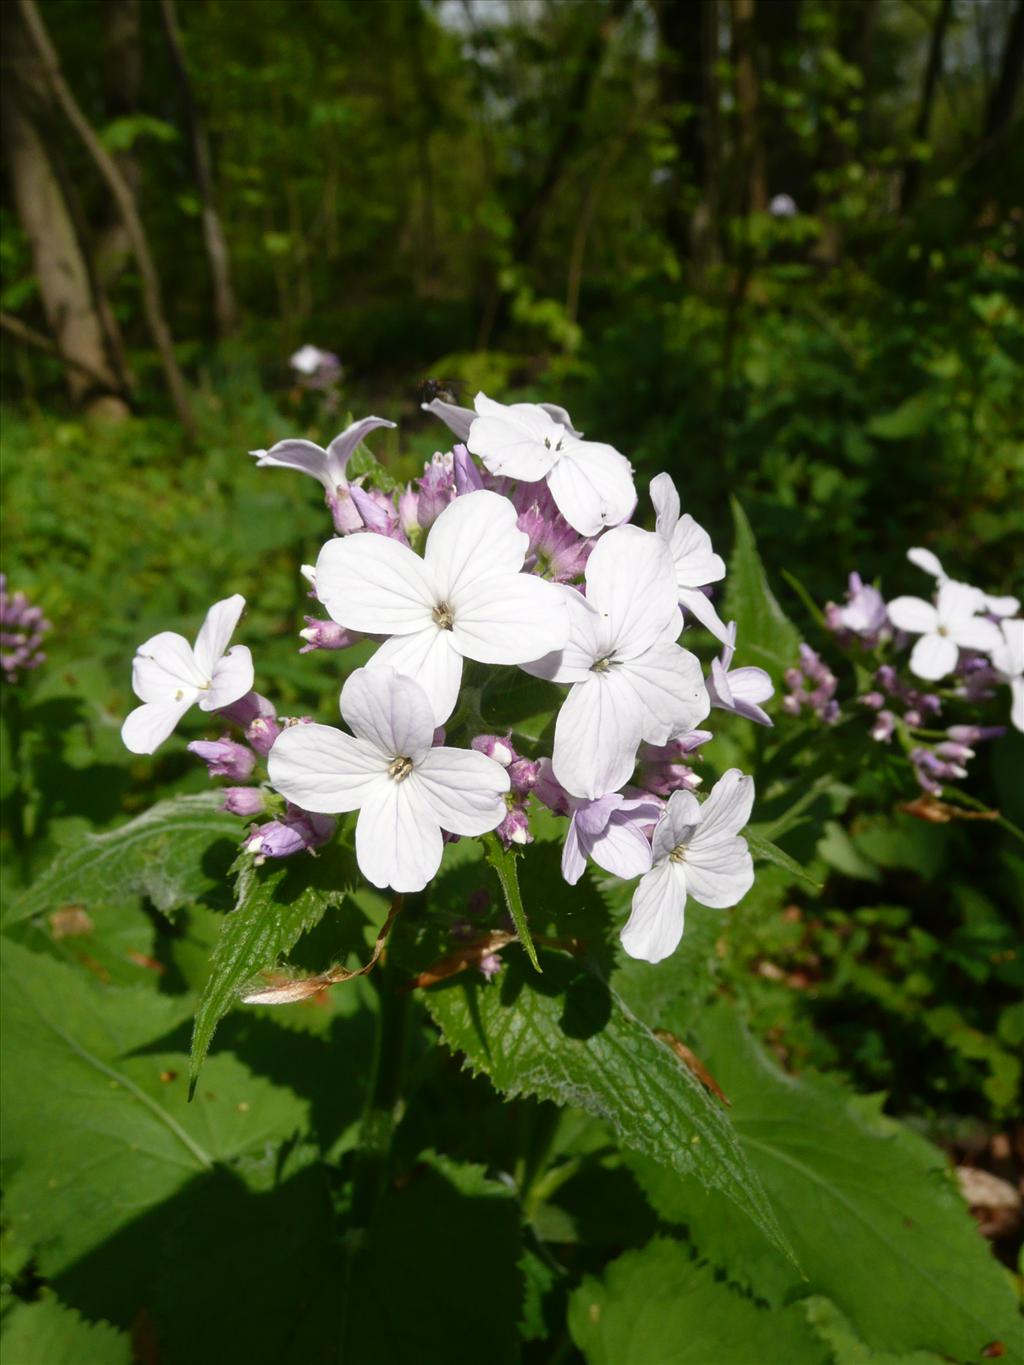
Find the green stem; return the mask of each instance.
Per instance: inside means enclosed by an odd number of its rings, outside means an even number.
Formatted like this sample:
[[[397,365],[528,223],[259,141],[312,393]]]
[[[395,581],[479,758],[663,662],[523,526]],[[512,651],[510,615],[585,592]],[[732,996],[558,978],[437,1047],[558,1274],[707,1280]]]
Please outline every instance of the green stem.
[[[512,918],[519,938],[536,972],[542,972],[532,939],[523,904],[515,865],[516,855],[511,849],[506,850],[493,832],[482,837],[487,859],[497,874],[509,912]]]

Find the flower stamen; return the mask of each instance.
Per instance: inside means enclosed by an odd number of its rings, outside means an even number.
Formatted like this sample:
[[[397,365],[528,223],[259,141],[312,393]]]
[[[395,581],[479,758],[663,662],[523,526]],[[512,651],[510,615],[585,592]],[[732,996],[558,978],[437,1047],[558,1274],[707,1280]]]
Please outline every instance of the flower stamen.
[[[433,609],[433,620],[441,629],[450,631],[453,629],[454,617],[453,611],[447,602],[441,602]]]
[[[397,784],[406,779],[413,770],[414,765],[411,759],[405,756],[397,756],[387,768],[387,773]]]

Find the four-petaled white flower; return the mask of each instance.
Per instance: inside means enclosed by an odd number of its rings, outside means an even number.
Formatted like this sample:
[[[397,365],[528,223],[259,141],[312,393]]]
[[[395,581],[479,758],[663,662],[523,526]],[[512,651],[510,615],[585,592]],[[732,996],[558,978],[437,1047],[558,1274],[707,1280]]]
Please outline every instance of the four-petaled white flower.
[[[936,579],[940,585],[948,581],[953,581],[946,572],[937,556],[931,551],[922,547],[913,547],[907,551],[907,557],[910,562]],[[1020,600],[1013,596],[995,596],[987,594],[979,589],[972,589],[977,593],[980,603],[978,610],[984,610],[998,617],[1012,617],[1020,608]]]
[[[1024,618],[1001,621],[1002,638],[991,651],[992,664],[1011,688],[1011,724],[1020,731],[1024,731]]]
[[[990,621],[976,614],[982,604],[979,590],[948,579],[939,586],[936,604],[911,596],[898,597],[888,604],[889,619],[897,628],[920,636],[911,653],[910,668],[917,676],[927,680],[939,680],[953,671],[957,664],[959,648],[973,649],[986,653],[997,647],[1001,637],[999,629]]]
[[[294,468],[319,480],[323,486],[338,532],[361,530],[363,521],[350,499],[346,469],[351,456],[370,431],[384,427],[393,428],[396,424],[386,419],[371,416],[353,423],[336,437],[325,450],[307,439],[288,439],[277,442],[270,450],[255,450],[248,453],[257,460],[257,466]]]
[[[407,546],[379,535],[333,540],[323,547],[316,566],[316,588],[319,599],[337,624],[366,633],[392,636],[377,652],[369,667],[390,666],[418,681],[432,702],[436,724],[442,724],[453,711],[461,682],[463,657],[489,664],[522,664],[562,647],[570,629],[563,588],[521,572],[529,537],[517,528],[517,511],[508,499],[484,489],[459,497],[443,510],[429,531],[422,559]]]
[[[490,473],[526,482],[546,481],[554,501],[565,520],[582,535],[591,536],[627,520],[637,504],[630,462],[610,445],[582,440],[541,406],[533,404],[502,405],[479,393],[475,400],[477,416],[465,441],[470,452],[481,457]]]
[[[193,649],[185,638],[174,632],[161,632],[140,645],[133,661],[132,688],[143,704],[131,712],[122,725],[122,740],[131,753],[150,754],[167,739],[185,712],[197,702],[202,710],[214,711],[231,704],[251,690],[255,678],[251,654],[245,645],[227,646],[246,602],[239,593],[210,607]]]
[[[672,558],[676,577],[679,603],[722,643],[728,643],[728,632],[711,601],[700,589],[724,578],[726,571],[724,560],[713,551],[709,534],[688,514],[680,516],[681,507],[679,495],[670,476],[664,472],[651,481],[650,496],[655,509],[657,533],[668,545]]]
[[[650,870],[652,859],[651,846],[645,831],[659,820],[663,807],[661,801],[650,795],[628,798],[620,793],[612,793],[591,801],[569,797],[571,815],[561,862],[562,875],[568,883],[575,885],[583,875],[588,857],[612,875],[625,879],[637,877]]]
[[[587,598],[570,588],[563,589],[570,615],[570,637],[564,649],[522,666],[533,675],[573,686],[557,718],[552,763],[556,779],[572,795],[594,799],[616,790],[630,777],[641,740],[657,745],[694,728],[709,712],[710,704],[698,659],[675,642],[682,627],[670,554],[661,537],[627,525],[608,532],[596,544],[586,567]]]
[[[271,784],[302,810],[326,814],[357,810],[356,855],[361,871],[373,885],[403,892],[420,891],[439,869],[443,848],[442,831],[473,837],[495,829],[508,812],[504,797],[511,787],[508,774],[500,764],[478,751],[432,746],[435,724],[430,700],[417,682],[388,667],[358,669],[346,680],[340,695],[341,714],[355,735],[319,723],[285,728],[270,751],[268,765]]]
[[[685,903],[688,895],[709,908],[727,908],[736,905],[749,890],[754,880],[752,860],[746,841],[737,835],[749,820],[754,796],[753,779],[732,768],[718,781],[703,805],[688,791],[673,792],[652,838],[653,868],[643,876],[633,896],[631,915],[620,935],[624,950],[631,956],[655,964],[671,954],[678,945],[683,932]]]

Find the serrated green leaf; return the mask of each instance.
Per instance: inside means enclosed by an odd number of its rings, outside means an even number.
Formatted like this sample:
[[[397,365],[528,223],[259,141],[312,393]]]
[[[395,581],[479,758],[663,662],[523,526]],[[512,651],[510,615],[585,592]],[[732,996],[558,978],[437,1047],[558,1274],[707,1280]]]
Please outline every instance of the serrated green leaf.
[[[9,1175],[5,1183],[5,1214],[17,1236],[35,1246],[40,1272],[52,1279],[72,1268],[218,1163],[230,1163],[287,1135],[308,1120],[308,1103],[254,1075],[234,1057],[225,1055],[210,1059],[196,1103],[186,1104],[184,1045],[190,1001],[136,988],[105,987],[88,974],[13,943],[4,944],[2,1004],[6,1057],[4,1070],[3,1149]],[[131,1277],[142,1272],[133,1262],[119,1266],[120,1279],[108,1286],[130,1317]]]
[[[510,959],[499,981],[489,986],[466,981],[426,993],[424,998],[449,1047],[464,1054],[474,1070],[486,1072],[497,1089],[508,1097],[526,1093],[583,1109],[609,1122],[624,1144],[716,1188],[760,1228],[764,1236],[785,1255],[788,1249],[759,1181],[740,1151],[726,1113],[664,1043],[659,1041],[592,969],[561,954],[544,953],[544,975],[540,978],[520,960]]]
[[[101,834],[84,833],[71,843],[12,905],[4,925],[47,913],[70,903],[88,908],[120,902],[132,895],[145,894],[159,910],[168,913],[188,903],[197,901],[222,884],[222,876],[235,854],[242,829],[239,819],[221,810],[219,794],[212,792],[164,800],[127,824]]]
[[[928,1352],[915,1351],[911,1354],[894,1354],[887,1351],[877,1351],[865,1345],[845,1318],[831,1301],[821,1296],[813,1296],[801,1301],[800,1306],[811,1328],[829,1348],[834,1365],[948,1365],[948,1357]]]
[[[512,848],[505,849],[495,834],[489,834],[484,841],[487,859],[497,876],[501,886],[507,909],[512,918],[520,941],[535,971],[541,971],[521,895],[516,868],[516,853]]]
[[[763,667],[777,682],[784,670],[795,663],[801,640],[799,632],[787,617],[769,587],[750,524],[739,502],[734,497],[731,502],[735,529],[734,549],[729,562],[724,605],[724,617],[737,623],[737,657],[741,663]]]
[[[684,1245],[661,1237],[613,1262],[600,1280],[588,1276],[570,1300],[569,1325],[574,1340],[590,1365],[716,1365],[827,1365],[828,1353],[809,1327],[798,1308],[764,1309],[717,1279],[711,1268],[694,1260]]]
[[[897,1353],[927,1350],[973,1362],[991,1340],[1013,1341],[1018,1328],[1013,1297],[1004,1276],[973,1223],[941,1153],[901,1125],[880,1116],[877,1102],[852,1097],[834,1082],[815,1076],[791,1077],[782,1073],[744,1030],[732,1008],[721,1003],[702,1015],[693,1044],[732,1102],[731,1113],[741,1147],[769,1195],[808,1279],[802,1281],[750,1223],[738,1218],[720,1194],[631,1155],[627,1158],[657,1212],[669,1222],[686,1225],[695,1245],[732,1279],[775,1305],[803,1292],[830,1298],[869,1348]]]
[[[133,1355],[131,1338],[105,1322],[86,1322],[76,1312],[60,1303],[51,1293],[34,1303],[18,1305],[4,1315],[0,1337],[0,1357],[9,1365],[132,1365]]]
[[[754,859],[770,863],[783,869],[797,879],[805,882],[817,890],[821,889],[821,884],[817,881],[797,862],[771,841],[754,832],[749,826],[743,833]]]
[[[218,1023],[236,1001],[243,987],[262,971],[273,967],[307,930],[317,924],[328,909],[340,905],[347,891],[357,884],[356,866],[350,852],[336,844],[318,858],[256,866],[253,859],[243,856],[236,884],[236,908],[223,919],[206,984],[196,1014],[190,1056],[190,1089],[194,1088]]]

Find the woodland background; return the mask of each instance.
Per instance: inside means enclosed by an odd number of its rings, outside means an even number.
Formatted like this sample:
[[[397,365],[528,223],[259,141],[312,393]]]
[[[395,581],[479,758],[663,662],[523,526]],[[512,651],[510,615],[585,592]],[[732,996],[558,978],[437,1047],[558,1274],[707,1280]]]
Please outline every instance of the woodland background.
[[[254,465],[245,452],[300,433],[324,443],[353,416],[377,413],[401,424],[370,442],[396,478],[409,478],[449,436],[418,408],[427,379],[471,402],[474,392],[563,403],[587,435],[619,447],[645,480],[665,468],[724,553],[733,538],[730,495],[742,503],[776,594],[804,637],[823,644],[788,573],[820,601],[839,599],[854,568],[892,596],[927,586],[903,556],[911,544],[935,549],[951,573],[1002,593],[1024,587],[1024,271],[1024,0],[24,0],[3,4],[2,322],[4,571],[53,621],[46,665],[5,699],[4,890],[9,901],[87,833],[117,828],[158,799],[209,785],[178,743],[152,760],[131,759],[118,743],[134,644],[162,628],[192,635],[208,603],[242,590],[260,686],[286,711],[332,714],[338,679],[333,655],[296,656],[305,589],[293,566],[313,559],[329,525],[311,481]],[[825,886],[813,899],[771,876],[722,932],[713,982],[693,968],[701,990],[726,999],[787,1071],[817,1068],[886,1105],[959,1165],[1021,1179],[1021,847],[988,823],[935,827],[893,815],[893,798],[867,780],[877,760],[864,731],[792,852],[816,868]],[[85,1195],[47,1212],[46,1183],[11,1184],[3,1242],[4,1307],[26,1361],[81,1361],[79,1330],[93,1332],[90,1361],[123,1360],[123,1344],[70,1317],[113,1321],[139,1360],[285,1360],[282,1331],[316,1275],[288,1251],[307,1244],[292,1211],[323,1210],[308,1145],[283,1139],[295,1117],[285,1105],[274,1159],[300,1193],[288,1210],[264,1167],[239,1165],[251,1193],[215,1174],[91,1248],[48,1263],[39,1227],[107,1226]],[[599,1144],[552,1126],[549,1103],[517,1100],[508,1129],[483,1080],[437,1072],[406,1145],[409,1166],[429,1141],[434,1183],[459,1159],[490,1167],[510,1132],[577,1163],[565,1189],[525,1156],[532,1229],[577,1278],[650,1237],[654,1219],[623,1171],[588,1185]],[[94,934],[14,931],[23,989],[68,999],[87,1033],[95,985],[151,986],[152,1029],[112,1015],[107,1036],[150,1046],[165,1027],[183,1033],[224,906],[202,878],[203,896],[170,925],[134,890]],[[444,1262],[466,1301],[418,1335],[422,1359],[474,1360],[474,1346],[518,1323],[525,1360],[628,1359],[564,1327],[567,1290],[541,1255],[509,1249],[518,1217],[487,1187],[492,1210],[467,1237],[498,1227],[504,1270]],[[316,1134],[354,1122],[343,1089],[358,1093],[372,991],[352,991],[331,1023],[238,1024],[220,1045],[310,1098]],[[1012,737],[972,766],[970,791],[1021,824],[1021,746]],[[336,353],[344,374],[324,391],[299,382],[288,359],[304,343]],[[977,1214],[1000,1262],[1013,1266],[1021,1228],[1018,1209]],[[275,1217],[286,1229],[271,1259],[243,1259]],[[198,1287],[179,1266],[207,1253],[219,1269]],[[391,1249],[351,1282],[380,1292]],[[622,1269],[608,1302],[647,1302]],[[47,1070],[26,1030],[25,1086]],[[423,1194],[420,1223],[452,1212]],[[705,1046],[730,1031],[709,1012]]]

